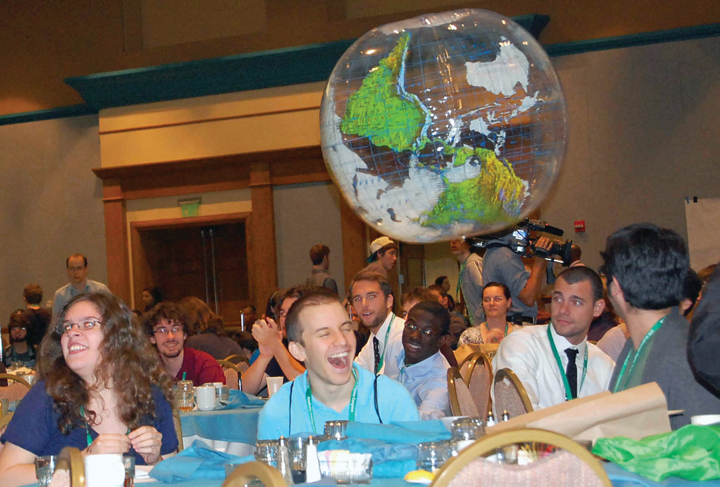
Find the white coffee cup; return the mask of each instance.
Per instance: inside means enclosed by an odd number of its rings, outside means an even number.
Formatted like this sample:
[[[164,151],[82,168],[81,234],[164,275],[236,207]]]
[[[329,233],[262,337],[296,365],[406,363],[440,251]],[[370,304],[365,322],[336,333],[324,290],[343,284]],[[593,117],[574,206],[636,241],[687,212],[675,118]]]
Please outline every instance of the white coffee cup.
[[[84,460],[85,466],[85,481],[87,487],[123,487],[125,480],[125,470],[121,454],[92,454],[85,456]]]
[[[201,386],[195,388],[195,394],[196,398],[197,406],[199,410],[211,410],[215,408],[216,404],[216,391],[213,385],[207,386]]]
[[[275,393],[282,387],[284,378],[282,377],[268,377],[267,382],[268,396],[271,397]]]
[[[691,425],[716,425],[720,423],[720,415],[716,414],[707,414],[705,415],[696,415],[691,417]]]

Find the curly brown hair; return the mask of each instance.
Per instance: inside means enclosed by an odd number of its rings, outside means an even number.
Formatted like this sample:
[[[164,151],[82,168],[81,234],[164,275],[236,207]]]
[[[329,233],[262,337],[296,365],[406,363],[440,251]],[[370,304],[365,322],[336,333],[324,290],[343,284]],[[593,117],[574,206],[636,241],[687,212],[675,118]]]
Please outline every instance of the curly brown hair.
[[[88,409],[90,394],[99,389],[111,387],[117,398],[118,417],[132,430],[147,424],[155,415],[155,402],[152,396],[152,386],[158,386],[167,400],[172,404],[172,379],[165,370],[155,349],[130,309],[117,296],[99,292],[83,294],[75,297],[63,307],[43,339],[40,349],[38,367],[40,378],[45,380],[46,391],[54,400],[56,410],[60,415],[57,428],[64,434],[68,434],[73,427],[84,425],[84,419],[81,410],[85,409],[90,422],[94,424],[97,413]],[[104,336],[100,344],[100,358],[95,368],[96,383],[91,387],[66,365],[60,341],[63,334],[58,325],[63,323],[68,310],[77,302],[88,301],[96,306],[102,317],[101,330]]]

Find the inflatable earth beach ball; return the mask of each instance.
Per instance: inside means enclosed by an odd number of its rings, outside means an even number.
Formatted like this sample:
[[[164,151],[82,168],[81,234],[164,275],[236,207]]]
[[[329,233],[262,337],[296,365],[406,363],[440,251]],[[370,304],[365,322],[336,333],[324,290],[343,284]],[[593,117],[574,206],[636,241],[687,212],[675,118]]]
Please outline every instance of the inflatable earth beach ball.
[[[566,145],[566,110],[561,85],[547,55],[532,35],[508,18],[485,10],[469,9],[417,17],[375,28],[356,41],[337,63],[327,83],[321,107],[321,135],[323,156],[334,181],[354,211],[377,231],[404,242],[426,243],[497,231],[525,217],[542,202],[556,179]]]

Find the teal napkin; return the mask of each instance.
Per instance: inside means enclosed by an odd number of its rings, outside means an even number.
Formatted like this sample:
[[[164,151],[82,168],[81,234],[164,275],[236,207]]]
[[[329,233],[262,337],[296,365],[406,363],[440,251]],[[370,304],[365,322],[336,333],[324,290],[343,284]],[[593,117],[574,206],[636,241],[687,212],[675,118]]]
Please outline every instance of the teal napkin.
[[[405,422],[394,424],[373,424],[354,422],[347,423],[346,434],[349,438],[359,438],[380,440],[389,443],[408,443],[417,444],[423,442],[446,440],[451,438],[451,434],[438,419],[433,421],[427,421]]]
[[[239,457],[235,455],[219,452],[210,448],[202,441],[196,440],[192,445],[174,456],[166,459],[155,466],[150,472],[151,477],[162,482],[171,483],[197,479],[216,479],[220,480],[225,478],[225,465],[231,465],[244,463],[255,460],[253,456]]]
[[[216,410],[222,410],[237,409],[249,407],[263,407],[266,402],[257,397],[243,392],[239,390],[230,390],[228,405],[217,407]]]

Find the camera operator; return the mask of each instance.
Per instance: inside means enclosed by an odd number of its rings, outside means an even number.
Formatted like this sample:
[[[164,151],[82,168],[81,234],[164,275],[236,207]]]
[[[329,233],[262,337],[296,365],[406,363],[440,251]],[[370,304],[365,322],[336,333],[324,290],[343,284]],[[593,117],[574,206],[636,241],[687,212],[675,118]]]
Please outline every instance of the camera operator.
[[[526,271],[521,257],[510,249],[510,245],[513,239],[513,232],[511,230],[503,235],[499,235],[488,241],[483,261],[483,282],[499,282],[505,285],[511,290],[512,305],[508,311],[508,321],[517,324],[524,323],[534,323],[537,317],[537,300],[548,263],[544,258],[535,256],[533,260],[533,264],[530,272]],[[546,237],[540,237],[535,243],[535,249],[540,249],[549,252],[552,247],[552,241]]]

